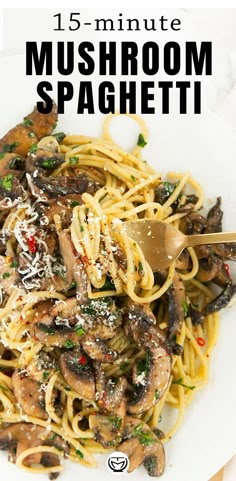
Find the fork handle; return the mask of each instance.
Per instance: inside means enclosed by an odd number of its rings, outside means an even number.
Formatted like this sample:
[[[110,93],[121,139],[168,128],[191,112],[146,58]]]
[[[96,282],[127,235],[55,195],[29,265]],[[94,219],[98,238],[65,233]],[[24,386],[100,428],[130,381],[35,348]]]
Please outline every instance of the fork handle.
[[[236,232],[221,232],[219,233],[214,233],[204,234],[192,235],[186,236],[185,246],[187,247],[201,245],[210,244],[221,243],[225,243],[236,242]]]

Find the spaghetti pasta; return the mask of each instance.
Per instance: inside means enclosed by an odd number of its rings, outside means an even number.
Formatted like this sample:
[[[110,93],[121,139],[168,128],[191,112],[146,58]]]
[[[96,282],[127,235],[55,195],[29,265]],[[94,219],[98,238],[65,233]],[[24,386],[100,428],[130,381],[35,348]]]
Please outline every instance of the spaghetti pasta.
[[[18,466],[30,472],[59,473],[62,467],[58,456],[63,456],[90,468],[97,465],[93,453],[106,452],[117,446],[126,453],[125,443],[137,438],[142,447],[145,461],[145,446],[168,441],[182,424],[186,407],[192,402],[195,392],[207,383],[210,354],[218,338],[219,321],[217,311],[207,308],[215,297],[210,284],[206,284],[199,275],[202,257],[196,249],[189,247],[181,258],[165,272],[154,274],[146,261],[140,246],[126,234],[123,224],[125,220],[148,218],[163,220],[183,230],[196,220],[206,228],[208,221],[197,213],[203,204],[203,190],[188,174],[170,173],[166,181],[142,159],[142,147],[138,144],[132,153],[124,152],[113,140],[109,132],[109,125],[114,116],[110,115],[105,119],[103,137],[98,139],[79,135],[66,136],[53,153],[48,150],[49,139],[46,134],[39,149],[29,153],[26,163],[25,200],[18,196],[19,204],[7,209],[1,232],[5,237],[5,250],[0,267],[2,282],[2,299],[0,311],[0,447],[26,443],[23,451],[16,452],[15,461]],[[165,428],[165,413],[167,405],[177,413],[173,426]],[[142,119],[137,116],[130,115],[140,126],[142,138],[147,141],[147,129]],[[30,432],[32,444],[28,445],[19,427],[23,423],[25,433]],[[166,363],[168,376],[156,364],[159,358]],[[150,377],[156,368],[157,385],[150,387]],[[154,394],[150,402],[146,401],[151,388]],[[133,432],[126,427],[135,420]],[[166,432],[162,435],[158,427],[163,425]],[[38,434],[35,439],[32,425]],[[17,435],[13,426],[18,426]]]

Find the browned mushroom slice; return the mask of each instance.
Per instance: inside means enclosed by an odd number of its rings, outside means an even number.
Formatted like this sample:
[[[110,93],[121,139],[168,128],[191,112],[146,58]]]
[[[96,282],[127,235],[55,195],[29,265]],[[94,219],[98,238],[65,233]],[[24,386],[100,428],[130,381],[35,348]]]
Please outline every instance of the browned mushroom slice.
[[[38,144],[39,139],[47,135],[50,135],[57,120],[57,108],[54,102],[52,112],[48,114],[43,114],[39,113],[36,107],[24,120],[23,123],[19,124],[10,130],[0,141],[0,151],[3,152],[16,152],[22,156],[26,156],[32,144]]]
[[[140,348],[146,351],[146,362],[145,375],[140,377],[140,382],[136,387],[133,398],[128,402],[128,411],[132,414],[140,414],[149,409],[161,399],[165,392],[169,384],[171,365],[171,361],[170,350],[164,340],[164,336],[161,330],[151,324],[148,320],[148,310],[142,306],[136,305],[135,312],[140,308],[140,313],[139,317],[132,312],[126,314],[127,321],[125,327],[127,335],[135,340]],[[150,309],[150,315],[151,323],[153,314]],[[130,304],[128,308],[130,311]]]
[[[69,176],[45,177],[41,175],[33,175],[31,178],[33,183],[50,198],[56,198],[59,196],[63,196],[71,194],[81,194],[86,192],[92,195],[101,187],[98,183],[91,180],[89,178],[86,174],[79,174],[76,176]]]
[[[180,331],[184,317],[184,304],[186,301],[186,297],[185,288],[183,282],[177,274],[175,274],[172,282],[172,286],[170,286],[166,293],[168,301],[168,311],[169,315],[168,322],[168,339],[172,339],[175,334]]]
[[[188,235],[195,234],[199,234],[203,232],[207,225],[207,221],[206,218],[201,215],[197,212],[192,212],[182,219],[181,218],[180,225],[180,229],[184,234]]]
[[[39,426],[31,424],[23,423],[15,423],[17,424],[12,424],[0,430],[0,449],[5,450],[9,449],[9,457],[11,462],[15,462],[17,458],[21,453],[30,448],[39,446],[42,444],[42,440],[43,436],[47,435],[48,433],[45,429]],[[29,456],[24,460],[24,464],[29,467],[32,463],[36,464],[40,463],[41,453],[36,453]]]
[[[232,284],[232,280],[230,276],[229,272],[225,264],[223,262],[221,268],[213,280],[214,283],[221,287],[225,287]]]
[[[103,370],[100,364],[95,362],[94,365],[95,374],[96,392],[96,396],[98,403],[102,408],[102,409],[111,413],[117,413],[121,408],[121,413],[123,409],[122,401],[123,403],[127,383],[126,379],[122,376],[117,379],[107,379]]]
[[[95,440],[100,443],[106,448],[113,446],[115,446],[120,443],[122,430],[122,422],[123,420],[121,416],[117,415],[110,415],[110,416],[99,414],[91,414],[89,417],[89,427],[93,430],[94,434]]]
[[[196,204],[199,198],[195,195],[187,195],[184,203],[177,207],[176,212],[179,213],[190,213],[195,208],[195,204]]]
[[[11,174],[15,176],[20,178],[23,176],[24,172],[24,170],[23,172],[25,162],[23,158],[23,157],[14,153],[7,153],[7,152],[4,154],[0,154],[5,156],[0,160],[0,177],[3,177]]]
[[[159,476],[163,473],[165,465],[165,454],[163,446],[161,442],[148,425],[144,423],[139,419],[127,416],[126,421],[124,436],[127,439],[119,445],[119,450],[127,455],[129,459],[129,465],[128,472],[131,472],[143,463],[150,476]]]
[[[90,358],[98,362],[112,363],[113,362],[118,358],[118,353],[110,348],[106,343],[104,340],[87,335],[84,339],[81,339],[81,342],[83,349]]]
[[[73,208],[77,205],[81,205],[83,202],[80,194],[71,194],[66,196],[60,197],[51,203],[47,208],[44,213],[48,220],[50,225],[54,220],[54,215],[59,215],[61,220],[63,230],[64,229],[68,228],[71,223],[72,219]]]
[[[219,244],[212,246],[212,248],[215,254],[226,260],[230,260],[235,261],[236,259],[236,243],[231,243],[227,244]]]
[[[57,105],[53,101],[53,106],[51,112],[47,114],[41,113],[39,113],[37,107],[35,107],[33,111],[24,118],[24,120],[32,121],[32,124],[30,126],[38,138],[40,139],[43,137],[50,135],[54,128],[58,118],[57,109]]]
[[[16,201],[21,202],[24,197],[25,193],[24,189],[21,184],[20,180],[15,176],[12,174],[10,174],[0,178],[0,200],[7,199],[7,198],[13,200],[11,201]]]
[[[68,351],[62,354],[59,361],[61,372],[69,386],[73,389],[83,398],[90,400],[95,400],[95,383],[93,371],[88,359],[79,349],[78,349],[72,351]]]
[[[41,385],[36,381],[28,376],[27,377],[26,371],[15,370],[12,377],[12,385],[15,396],[19,404],[25,413],[30,416],[35,416],[39,418],[44,420],[48,418],[48,416],[45,410],[45,392],[41,389]]]
[[[78,303],[82,304],[86,303],[88,298],[87,281],[87,276],[86,271],[80,256],[78,254],[73,246],[69,232],[62,230],[59,234],[59,242],[61,254],[64,260],[64,264],[66,268],[67,281],[70,285],[74,279],[76,283],[76,291]]]
[[[94,337],[101,339],[109,339],[113,337],[116,333],[122,322],[121,310],[117,308],[117,307],[113,299],[108,297],[106,298],[93,299],[85,304],[80,305],[79,312],[83,319],[85,323],[83,325],[85,332]]]
[[[34,172],[40,173],[43,175],[48,176],[61,165],[63,164],[65,160],[64,155],[50,151],[46,150],[38,149],[36,153],[30,154],[27,156],[25,168],[27,173],[33,173],[34,178]]]
[[[203,313],[205,315],[211,314],[215,312],[217,312],[225,307],[229,304],[231,300],[234,296],[236,292],[236,285],[230,285],[226,287],[225,288],[218,296],[205,306]]]
[[[215,256],[210,256],[209,258],[205,259],[201,259],[199,262],[199,269],[197,274],[196,277],[200,282],[209,282],[211,281],[217,276],[221,269],[222,265],[222,260]]]
[[[205,229],[204,228],[204,233],[208,233],[221,232],[222,230],[222,222],[223,212],[220,207],[221,205],[221,197],[218,197],[217,200],[216,204],[209,210],[207,217],[207,225]]]
[[[4,426],[0,431],[0,449],[4,450],[9,449],[10,462],[15,462],[18,456],[27,449],[43,445],[54,446],[59,450],[64,452],[64,456],[68,456],[69,452],[69,448],[66,442],[59,436],[40,426],[29,423],[20,423],[15,423],[8,426]],[[51,453],[40,453],[40,452],[31,455],[24,459],[24,465],[29,466],[33,464],[42,464],[45,466],[57,466],[60,464],[59,459],[57,456]]]
[[[50,313],[51,309],[54,305],[54,301],[52,300],[40,302],[35,308],[33,321],[30,327],[30,335],[36,340],[40,342],[49,346],[67,347],[67,346],[71,347],[79,343],[79,337],[74,328],[74,325],[70,326],[69,320],[61,318],[56,318]]]
[[[204,316],[202,312],[201,312],[195,307],[191,304],[189,304],[188,309],[188,315],[191,319],[193,325],[195,325],[202,324],[204,320]]]

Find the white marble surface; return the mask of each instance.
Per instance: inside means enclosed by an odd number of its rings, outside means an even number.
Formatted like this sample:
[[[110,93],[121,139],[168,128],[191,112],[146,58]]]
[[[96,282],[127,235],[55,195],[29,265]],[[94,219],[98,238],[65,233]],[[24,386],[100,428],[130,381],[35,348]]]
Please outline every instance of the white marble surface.
[[[184,36],[201,40],[212,40],[213,44],[213,76],[206,80],[205,85],[204,101],[206,109],[210,110],[217,116],[232,130],[236,133],[236,32],[235,28],[236,24],[236,9],[227,10],[215,9],[187,9],[171,10],[171,16],[174,18],[176,14],[183,18],[185,29]],[[12,10],[4,13],[4,20],[7,24],[7,30],[5,31],[3,49],[0,55],[22,53],[25,39],[24,28],[19,21],[17,13]],[[224,481],[235,481],[236,477],[236,456],[226,465],[224,473]],[[28,32],[34,32],[33,39],[42,39],[41,25],[36,22],[33,29],[26,17],[28,25]],[[9,22],[9,14],[12,18]],[[19,29],[19,24],[21,27],[21,32]],[[148,10],[145,11],[147,16]]]

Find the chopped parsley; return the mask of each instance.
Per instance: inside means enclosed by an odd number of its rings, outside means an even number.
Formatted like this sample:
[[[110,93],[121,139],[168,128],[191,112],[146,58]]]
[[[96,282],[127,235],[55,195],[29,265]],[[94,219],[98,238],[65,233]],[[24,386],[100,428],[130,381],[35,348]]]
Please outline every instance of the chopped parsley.
[[[53,137],[58,141],[56,142],[61,143],[64,139],[66,136],[67,135],[63,132],[60,132],[53,134]]]
[[[22,122],[25,127],[28,127],[33,125],[33,121],[30,119],[26,119]]]
[[[103,201],[106,197],[108,194],[109,193],[105,193],[99,200],[99,203]]]
[[[48,441],[54,441],[57,436],[57,434],[53,432],[48,438]]]
[[[139,260],[138,269],[138,274],[142,277],[144,274],[144,270],[143,265]]]
[[[145,359],[142,359],[138,360],[138,361],[136,365],[137,374],[138,376],[142,374],[143,372],[146,373],[147,373],[148,366],[147,364],[147,360]]]
[[[77,156],[73,156],[69,158],[69,161],[70,165],[76,165],[77,164],[79,159],[78,158]]]
[[[66,340],[63,344],[63,347],[67,349],[70,349],[76,346],[76,344],[70,339]]]
[[[0,186],[7,191],[9,191],[10,192],[12,188],[12,184],[13,176],[14,175],[10,174],[0,179]]]
[[[54,335],[56,333],[56,329],[46,325],[46,324],[41,323],[37,323],[37,327],[44,332],[49,333],[47,334]]]
[[[80,232],[83,232],[84,230],[84,228],[81,224],[80,226]]]
[[[157,389],[156,388],[154,396],[154,400],[155,400],[159,399],[160,395],[160,391]]]
[[[8,390],[8,388],[4,387],[6,386],[0,385],[0,389],[4,392],[7,392]]]
[[[3,279],[8,278],[10,277],[10,273],[8,272],[4,272],[6,273],[3,273],[2,277]]]
[[[29,131],[28,137],[33,138],[35,137],[35,133],[31,131],[30,133]]]
[[[43,374],[42,379],[43,377],[43,381],[47,381],[50,374],[50,371],[44,371]]]
[[[84,456],[82,452],[78,449],[76,449],[76,455],[78,455],[82,460],[84,457]]]
[[[183,301],[182,304],[183,309],[184,313],[184,318],[186,318],[188,314],[188,305],[186,301]]]
[[[133,182],[136,182],[136,180],[135,176],[131,175],[131,178]]]
[[[56,121],[53,125],[53,130],[55,130],[57,126],[57,122]]]
[[[132,437],[137,437],[141,445],[146,446],[148,446],[158,441],[154,436],[152,431],[151,430],[145,431],[143,429],[144,424],[143,423],[139,423],[134,429],[132,433]]]
[[[67,385],[64,389],[68,392],[71,391],[71,388],[68,386]]]
[[[144,138],[142,133],[140,134],[139,135],[137,145],[143,148],[144,147],[148,144],[147,143]]]
[[[121,428],[122,418],[118,416],[110,416],[109,415],[108,420],[116,430],[119,430]]]
[[[191,386],[187,385],[182,382],[183,380],[183,378],[179,378],[179,379],[172,381],[172,384],[177,384],[182,386],[188,389],[193,390],[197,387],[195,386]]]
[[[55,166],[56,160],[52,158],[47,158],[46,160],[45,158],[41,164],[42,167],[49,168],[53,168]]]
[[[0,160],[4,158],[6,154],[5,152],[1,152],[0,155]]]
[[[15,148],[19,145],[19,142],[15,141],[17,142],[13,142],[12,144],[4,144],[3,147],[3,152],[13,152]]]
[[[33,154],[36,153],[37,149],[38,149],[37,144],[33,143],[30,148],[29,151],[32,155]]]
[[[75,332],[80,336],[82,336],[85,332],[83,328],[81,328],[83,327],[79,325],[80,326],[78,326],[75,328]]]
[[[20,162],[21,161],[21,157],[14,157],[14,158],[10,160],[9,164],[9,168],[12,169],[14,169],[16,166],[17,162]]]
[[[124,372],[129,366],[129,363],[127,362],[123,362],[120,366],[120,370]]]
[[[79,205],[79,202],[75,200],[76,201],[72,201],[70,205],[71,208],[73,208]]]

